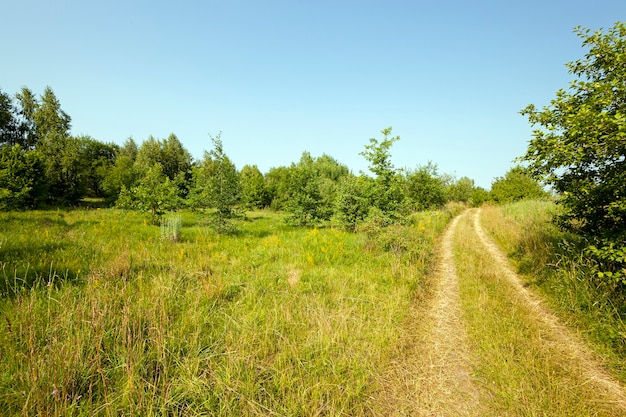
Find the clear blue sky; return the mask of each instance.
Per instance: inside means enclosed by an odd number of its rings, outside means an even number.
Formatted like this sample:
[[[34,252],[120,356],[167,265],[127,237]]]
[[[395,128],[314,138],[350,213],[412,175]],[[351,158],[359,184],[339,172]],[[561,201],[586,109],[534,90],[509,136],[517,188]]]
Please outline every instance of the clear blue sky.
[[[513,165],[512,160],[525,151],[532,129],[518,112],[528,104],[547,105],[557,89],[567,87],[571,78],[563,64],[582,57],[585,51],[572,29],[578,25],[594,29],[613,27],[614,22],[626,20],[625,0],[565,1],[536,0],[524,1],[340,1],[245,1],[241,0],[173,1],[135,1],[1,0],[0,90],[12,95],[25,85],[39,96],[49,84],[72,119],[72,134],[85,134],[101,141],[120,143],[131,136],[139,143],[151,135],[162,139],[174,132],[196,159],[212,147],[208,136],[221,132],[225,150],[238,167],[254,163],[263,171],[297,161],[305,149],[315,156],[327,153],[356,172],[367,171],[367,163],[359,154],[372,136],[379,138],[381,129],[393,125],[393,134],[402,137],[391,149],[395,166],[411,168],[433,161],[441,173],[470,177],[486,189]]]

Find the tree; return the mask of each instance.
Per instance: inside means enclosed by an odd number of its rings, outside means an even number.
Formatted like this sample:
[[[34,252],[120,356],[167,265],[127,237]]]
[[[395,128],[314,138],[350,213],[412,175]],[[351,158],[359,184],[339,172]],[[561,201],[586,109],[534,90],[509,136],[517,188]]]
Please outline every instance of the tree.
[[[360,153],[369,163],[369,170],[376,175],[376,199],[374,202],[384,215],[389,215],[394,216],[396,211],[399,209],[404,198],[402,190],[402,179],[398,172],[392,164],[391,159],[390,149],[393,144],[401,138],[399,136],[391,137],[392,126],[382,130],[383,138],[380,142],[377,138],[370,138],[369,145],[365,145],[365,150]]]
[[[388,184],[396,173],[396,171],[391,161],[390,147],[401,138],[399,136],[391,137],[392,126],[382,130],[383,137],[382,142],[375,138],[370,138],[370,142],[369,145],[365,145],[365,150],[360,153],[370,164],[369,168],[371,172],[375,174],[384,184]]]
[[[117,150],[115,157],[113,166],[108,169],[102,181],[101,186],[103,193],[109,202],[115,202],[124,186],[128,190],[134,186],[139,178],[139,174],[135,166],[135,162],[138,152],[138,146],[132,138],[128,138],[125,142],[122,147]]]
[[[176,135],[172,133],[167,139],[161,140],[150,136],[147,140],[143,142],[136,155],[136,170],[140,175],[144,173],[154,165],[158,163],[162,166],[163,172],[176,186],[179,197],[186,198],[189,190],[189,185],[191,177],[192,158],[190,154],[184,147]]]
[[[529,175],[523,167],[518,165],[512,168],[506,173],[504,177],[498,177],[491,186],[491,198],[495,201],[501,203],[508,203],[526,199],[536,199],[547,198],[549,195],[542,187],[540,183]]]
[[[472,203],[472,195],[475,189],[474,180],[467,177],[463,177],[448,185],[446,192],[448,201],[454,201],[468,203]]]
[[[83,136],[76,138],[79,143],[81,158],[84,163],[84,169],[81,180],[86,190],[87,196],[92,197],[105,197],[104,180],[113,167],[115,162],[118,146],[113,144],[106,144],[98,141],[88,136]]]
[[[18,144],[11,146],[6,146],[0,147],[0,210],[15,209],[22,209],[34,206],[44,194],[44,189],[45,185],[43,177],[44,168],[42,155],[38,152],[33,150],[25,150]]]
[[[418,167],[414,170],[407,172],[406,176],[407,188],[406,195],[411,204],[413,210],[426,210],[443,206],[446,202],[446,183],[439,175],[437,171],[438,169],[436,164],[429,162],[427,165]]]
[[[211,207],[216,209],[213,215],[213,224],[218,233],[229,233],[234,231],[234,225],[230,220],[237,215],[235,208],[240,200],[240,186],[239,177],[236,167],[224,152],[220,132],[216,137],[209,136],[214,146],[213,151],[205,152],[203,161],[193,169],[193,178],[194,186],[190,192],[189,199],[193,207]]]
[[[521,111],[533,126],[539,126],[534,131],[526,153],[521,159],[528,162],[531,173],[553,187],[560,194],[565,213],[560,219],[560,225],[584,234],[595,243],[600,261],[609,272],[622,271],[613,275],[626,284],[624,248],[626,244],[626,195],[624,187],[626,183],[626,82],[626,24],[619,22],[607,31],[600,30],[592,32],[588,29],[577,27],[574,32],[582,39],[582,45],[589,50],[583,58],[567,64],[569,71],[575,78],[571,83],[568,90],[560,89],[549,105],[539,110],[532,104]]]
[[[589,50],[585,58],[568,63],[569,72],[577,78],[571,82],[569,90],[559,90],[549,106],[539,110],[531,104],[522,111],[532,125],[541,127],[534,131],[527,152],[521,159],[528,162],[533,175],[552,185],[562,196],[561,202],[567,210],[566,221],[571,225],[578,224],[581,232],[589,235],[600,234],[605,237],[626,236],[626,194],[623,189],[626,182],[626,80],[626,24],[617,22],[608,32],[598,31],[594,32],[578,27],[575,31]]]
[[[262,208],[268,206],[270,203],[268,193],[266,188],[264,176],[256,165],[245,165],[239,174],[241,187],[241,202],[244,207],[252,209],[253,208]]]
[[[117,203],[118,207],[124,209],[134,209],[146,212],[150,214],[152,224],[158,224],[161,217],[166,211],[178,209],[180,203],[177,194],[176,188],[170,180],[164,173],[159,162],[150,167],[137,186],[128,189],[123,185]]]
[[[35,123],[35,119],[34,115],[39,105],[36,97],[28,87],[23,87],[20,93],[15,94],[21,109],[19,112],[21,119],[19,126],[21,145],[26,149],[32,149],[38,144],[39,140]]]
[[[0,90],[0,147],[7,146],[11,146],[17,144],[21,144],[21,138],[17,116],[17,111],[10,96]]]
[[[354,232],[359,224],[367,218],[373,205],[375,190],[374,180],[370,177],[363,175],[358,176],[350,175],[346,175],[339,179],[337,196],[335,201],[334,214],[336,221],[347,231]]]
[[[288,222],[297,225],[315,225],[330,220],[334,212],[338,180],[349,173],[348,168],[326,154],[314,159],[309,152],[305,151],[297,164],[292,164],[289,170],[284,209],[289,212]]]

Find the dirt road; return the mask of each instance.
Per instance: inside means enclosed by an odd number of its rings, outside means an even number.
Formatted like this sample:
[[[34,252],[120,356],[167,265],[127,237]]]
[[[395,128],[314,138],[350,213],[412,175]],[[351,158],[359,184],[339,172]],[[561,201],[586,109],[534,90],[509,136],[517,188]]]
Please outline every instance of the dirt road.
[[[538,296],[524,286],[522,279],[515,273],[506,257],[490,239],[481,226],[480,209],[471,209],[453,219],[442,237],[438,251],[436,271],[431,278],[431,294],[412,307],[403,340],[403,350],[383,379],[381,395],[377,399],[373,410],[376,415],[416,416],[556,415],[554,411],[546,413],[540,404],[530,404],[537,399],[525,397],[521,391],[515,401],[529,401],[522,407],[497,404],[499,392],[511,391],[510,387],[498,386],[508,381],[487,383],[481,369],[481,362],[487,353],[480,351],[476,338],[480,338],[476,320],[467,318],[463,306],[474,306],[482,301],[463,298],[460,287],[471,280],[478,281],[488,276],[500,277],[497,286],[505,285],[512,303],[523,312],[523,320],[535,328],[541,339],[539,357],[547,356],[568,374],[567,384],[561,379],[547,375],[548,383],[585,387],[585,398],[580,398],[581,406],[579,415],[593,415],[626,416],[626,393],[624,387],[607,372],[589,348],[548,309]],[[536,366],[532,373],[553,372],[542,368],[543,358],[525,366]],[[558,393],[568,391],[570,387],[543,387],[535,388]],[[471,278],[467,278],[466,261],[478,264]],[[480,263],[466,254],[467,248],[482,256]],[[485,320],[496,321],[500,318],[485,310]],[[502,357],[503,366],[520,358]],[[563,399],[576,405],[575,391],[573,399]],[[558,394],[553,397],[543,396],[558,402]],[[515,343],[504,339],[503,344]],[[558,403],[552,410],[559,410]],[[542,347],[545,339],[545,355]]]

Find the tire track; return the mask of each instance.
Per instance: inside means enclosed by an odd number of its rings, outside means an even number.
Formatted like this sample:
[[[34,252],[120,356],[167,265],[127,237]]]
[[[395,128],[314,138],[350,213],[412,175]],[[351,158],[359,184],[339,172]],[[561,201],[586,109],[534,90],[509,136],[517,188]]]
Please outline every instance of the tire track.
[[[528,308],[534,319],[541,323],[552,336],[550,341],[554,348],[563,353],[571,364],[584,379],[586,384],[597,387],[598,396],[605,402],[623,410],[626,416],[626,388],[603,368],[601,362],[591,350],[568,328],[560,323],[559,319],[547,309],[539,298],[525,287],[520,278],[511,267],[507,258],[487,235],[480,224],[480,209],[475,209],[473,223],[475,232],[480,241],[494,261],[496,267],[501,271],[515,291],[519,298]]]
[[[459,220],[467,214],[462,214],[452,220],[443,234],[439,245],[435,271],[433,275],[432,296],[425,305],[415,302],[412,306],[405,336],[403,354],[392,363],[390,371],[382,383],[381,398],[377,398],[378,405],[383,404],[382,409],[375,410],[375,415],[399,416],[479,416],[479,392],[471,377],[471,361],[462,314],[453,250],[453,239]]]

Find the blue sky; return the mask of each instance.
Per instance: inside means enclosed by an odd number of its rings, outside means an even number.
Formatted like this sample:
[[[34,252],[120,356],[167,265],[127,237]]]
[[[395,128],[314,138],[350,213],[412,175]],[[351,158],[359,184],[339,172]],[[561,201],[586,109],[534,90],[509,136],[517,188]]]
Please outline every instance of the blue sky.
[[[395,166],[409,169],[433,161],[442,173],[470,177],[486,189],[513,165],[512,159],[524,153],[532,130],[519,111],[528,104],[547,105],[559,88],[566,88],[571,80],[564,63],[583,57],[585,50],[572,30],[579,25],[596,30],[626,19],[626,1],[531,1],[520,2],[496,1],[256,1],[68,1],[0,0],[3,18],[0,27],[0,90],[13,95],[25,85],[39,96],[49,84],[72,119],[72,132],[119,144],[131,136],[139,143],[151,135],[162,139],[174,132],[196,159],[212,147],[209,136],[221,132],[225,150],[238,167],[254,163],[263,171],[297,162],[305,149],[315,156],[327,153],[357,173],[368,169],[360,153],[371,137],[381,138],[380,131],[390,125],[401,138],[391,150]]]

